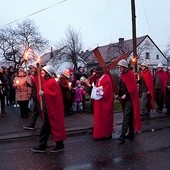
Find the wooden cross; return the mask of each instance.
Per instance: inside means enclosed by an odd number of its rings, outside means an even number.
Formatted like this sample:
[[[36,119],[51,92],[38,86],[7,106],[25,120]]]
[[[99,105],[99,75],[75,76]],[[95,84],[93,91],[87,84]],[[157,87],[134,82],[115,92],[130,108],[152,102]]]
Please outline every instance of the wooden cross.
[[[110,72],[111,69],[115,68],[118,62],[122,59],[127,59],[128,55],[127,53],[124,54],[120,56],[115,59],[110,63],[107,65],[104,60],[98,48],[98,47],[94,49],[93,52],[96,58],[99,63],[104,69],[106,73],[110,76],[112,83],[113,88],[115,93],[117,94],[118,92],[118,87],[116,83],[114,78],[113,77]]]

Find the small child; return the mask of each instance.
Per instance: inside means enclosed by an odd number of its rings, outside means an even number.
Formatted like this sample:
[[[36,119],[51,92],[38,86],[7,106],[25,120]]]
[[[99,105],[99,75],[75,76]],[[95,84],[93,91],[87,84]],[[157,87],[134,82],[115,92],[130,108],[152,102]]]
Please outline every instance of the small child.
[[[74,98],[72,108],[75,113],[77,110],[77,108],[80,113],[83,111],[83,102],[82,104],[83,100],[83,96],[86,95],[86,91],[84,89],[81,85],[81,83],[78,79],[76,82],[76,87],[74,89]]]

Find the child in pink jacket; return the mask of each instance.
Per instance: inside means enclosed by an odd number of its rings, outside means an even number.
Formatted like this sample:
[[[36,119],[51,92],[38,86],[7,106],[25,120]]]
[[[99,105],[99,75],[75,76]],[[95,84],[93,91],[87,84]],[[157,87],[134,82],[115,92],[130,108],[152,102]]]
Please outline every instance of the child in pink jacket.
[[[72,108],[74,112],[80,111],[79,112],[81,113],[83,110],[83,106],[82,102],[83,100],[83,96],[86,95],[86,92],[82,86],[80,81],[78,79],[76,82],[76,87],[74,89],[74,98]]]

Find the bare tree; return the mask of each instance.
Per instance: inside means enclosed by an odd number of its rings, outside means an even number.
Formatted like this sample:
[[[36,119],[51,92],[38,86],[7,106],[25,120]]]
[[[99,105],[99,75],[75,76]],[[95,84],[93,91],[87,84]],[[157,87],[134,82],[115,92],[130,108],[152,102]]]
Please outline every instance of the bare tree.
[[[24,52],[26,48],[30,48],[33,50],[40,51],[45,49],[46,47],[47,49],[48,41],[44,39],[43,39],[39,32],[38,33],[38,29],[32,20],[26,20],[19,24],[18,24],[16,28],[12,29],[11,27],[7,27],[3,29],[0,30],[0,51],[4,57],[7,61],[13,61],[15,65],[16,68],[24,62],[23,56],[23,52]],[[32,58],[34,57],[33,55]]]
[[[80,58],[80,54],[82,50],[82,44],[80,36],[80,34],[74,30],[74,29],[69,26],[68,25],[68,29],[66,31],[66,39],[62,40],[60,44],[60,46],[65,47],[63,51],[62,50],[62,54],[66,56],[67,60],[67,61],[71,61],[73,63],[74,67],[74,69],[77,69],[78,67],[78,62]]]
[[[39,53],[42,49],[43,50],[47,48],[48,41],[42,38],[42,37],[38,31],[38,29],[34,22],[31,20],[26,20],[22,22],[23,23],[18,24],[17,29],[18,40],[21,47],[22,48],[31,48],[33,50],[39,51]]]
[[[170,58],[170,38],[169,41],[167,45],[165,51],[164,49],[164,54],[169,60]],[[168,62],[169,62],[169,61],[168,60]]]
[[[128,53],[129,51],[129,46],[124,42],[124,38],[120,38],[118,43],[111,43],[109,46],[107,53],[108,54],[107,58],[109,59],[110,58],[117,57],[119,55],[123,55],[124,53]]]
[[[5,29],[1,29],[0,32],[0,50],[7,61],[14,61],[15,65],[15,66],[21,63],[21,58],[19,57],[21,54],[19,49],[19,45],[17,41],[17,34],[15,30],[14,30],[10,27],[9,27]]]

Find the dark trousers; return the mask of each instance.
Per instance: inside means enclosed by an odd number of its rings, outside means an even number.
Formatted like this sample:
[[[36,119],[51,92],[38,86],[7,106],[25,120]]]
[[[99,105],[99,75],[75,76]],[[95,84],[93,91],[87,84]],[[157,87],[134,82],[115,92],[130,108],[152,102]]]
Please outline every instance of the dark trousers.
[[[128,129],[130,133],[134,133],[133,122],[133,109],[132,102],[129,100],[127,100],[123,105],[124,112],[123,113],[123,120],[122,129],[121,136],[124,137],[125,137],[125,136],[128,131]]]
[[[38,100],[35,98],[33,98],[33,107],[32,116],[32,120],[30,124],[30,126],[34,127],[38,118],[38,117],[40,113],[40,106]]]
[[[65,115],[69,115],[72,107],[72,101],[73,103],[72,99],[64,99],[64,107]]]
[[[51,132],[51,128],[50,123],[48,118],[48,114],[45,110],[43,113],[44,113],[44,120],[43,124],[41,128],[39,142],[39,146],[45,149],[47,148],[47,142]],[[63,145],[63,141],[58,141],[57,140],[56,145],[61,146]]]
[[[142,115],[145,115],[150,114],[150,97],[148,93],[147,92],[143,92],[141,95],[141,109]]]
[[[11,87],[9,93],[9,100],[11,105],[15,104],[16,103],[15,98],[15,93],[16,95],[15,89]]]
[[[18,103],[20,107],[20,113],[21,117],[28,117],[28,106],[29,100],[25,100],[23,101],[18,101]]]
[[[83,102],[82,100],[83,108],[83,112],[86,112],[86,105],[85,96],[83,94]]]
[[[1,97],[0,95],[1,105],[1,113],[4,114],[5,114],[5,96],[3,94]]]
[[[170,90],[167,90],[166,97],[166,102],[167,112],[170,113]]]
[[[161,111],[162,111],[164,102],[164,95],[161,89],[156,89],[155,92],[155,100],[158,107],[158,110]]]
[[[50,123],[48,117],[47,112],[43,112],[44,114],[44,121],[42,126],[41,129],[40,133],[39,146],[44,148],[44,150],[47,146],[47,142],[51,131]]]

